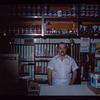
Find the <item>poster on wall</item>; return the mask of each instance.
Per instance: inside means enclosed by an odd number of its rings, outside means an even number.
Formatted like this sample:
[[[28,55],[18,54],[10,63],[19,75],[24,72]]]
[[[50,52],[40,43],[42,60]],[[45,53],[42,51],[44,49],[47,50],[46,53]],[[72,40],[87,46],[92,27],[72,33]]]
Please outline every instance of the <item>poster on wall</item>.
[[[87,53],[89,52],[90,44],[90,38],[87,38],[81,37],[80,46],[80,52]]]

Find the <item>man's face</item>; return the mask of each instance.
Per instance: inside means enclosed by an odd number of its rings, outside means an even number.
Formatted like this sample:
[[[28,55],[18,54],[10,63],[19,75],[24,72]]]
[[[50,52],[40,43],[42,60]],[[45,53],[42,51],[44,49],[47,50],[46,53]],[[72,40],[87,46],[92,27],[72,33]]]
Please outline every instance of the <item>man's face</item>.
[[[64,44],[59,44],[58,51],[60,56],[65,56],[66,52],[66,45]]]

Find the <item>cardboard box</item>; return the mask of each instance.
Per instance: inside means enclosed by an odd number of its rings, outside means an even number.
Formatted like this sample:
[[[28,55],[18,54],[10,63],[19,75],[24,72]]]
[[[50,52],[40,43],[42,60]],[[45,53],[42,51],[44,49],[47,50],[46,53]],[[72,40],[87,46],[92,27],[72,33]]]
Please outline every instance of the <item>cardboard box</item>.
[[[96,44],[96,48],[100,48],[100,42],[97,42]]]
[[[96,88],[90,85],[90,82],[87,82],[87,84],[88,88],[96,94],[100,94],[100,88]]]
[[[90,85],[96,88],[100,88],[100,72],[94,72],[90,74]]]

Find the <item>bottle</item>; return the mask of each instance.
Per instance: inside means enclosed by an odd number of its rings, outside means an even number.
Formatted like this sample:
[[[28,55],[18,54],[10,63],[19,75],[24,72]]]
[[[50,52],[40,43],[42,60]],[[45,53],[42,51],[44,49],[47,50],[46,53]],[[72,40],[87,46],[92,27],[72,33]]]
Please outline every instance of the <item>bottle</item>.
[[[95,24],[96,28],[94,33],[97,34],[98,34],[99,30],[99,28],[97,24],[96,26]]]
[[[26,29],[25,33],[29,33],[28,29],[28,25],[26,25]]]
[[[32,25],[29,25],[29,30],[28,28],[29,32],[29,33],[33,33],[33,29]]]
[[[36,25],[36,32],[38,35],[38,31],[39,27],[40,26]]]
[[[22,25],[19,25],[19,32],[21,35],[22,31]]]
[[[22,25],[22,33],[24,33],[24,25]]]
[[[89,25],[86,25],[86,28],[84,34],[89,34]]]
[[[24,28],[23,33],[26,33],[26,25],[24,25],[23,30]]]
[[[93,35],[94,34],[94,30],[92,26],[93,25],[89,25],[89,34]]]
[[[34,31],[35,35],[37,31],[36,27],[37,28],[35,24],[34,27]]]
[[[83,34],[84,34],[84,30],[83,25],[80,25],[80,33]]]
[[[38,33],[41,34],[41,25],[38,25]]]

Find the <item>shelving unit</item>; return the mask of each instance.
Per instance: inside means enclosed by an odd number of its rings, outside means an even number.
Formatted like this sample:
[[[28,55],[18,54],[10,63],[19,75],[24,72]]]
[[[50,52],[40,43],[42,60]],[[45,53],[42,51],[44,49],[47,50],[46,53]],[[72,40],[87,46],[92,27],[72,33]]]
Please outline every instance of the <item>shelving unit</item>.
[[[75,16],[73,17],[72,15],[68,16],[69,12],[66,17],[60,17],[52,15],[49,15],[51,14],[45,16],[44,11],[45,11],[44,6],[44,4],[39,5],[41,6],[40,11],[41,11],[39,16],[37,15],[16,15],[18,16],[12,15],[8,16],[7,13],[11,10],[8,10],[8,6],[5,6],[7,18],[7,22],[6,29],[4,29],[4,33],[2,34],[1,35],[5,37],[9,37],[10,39],[21,39],[18,41],[22,41],[23,39],[23,42],[17,42],[13,44],[13,42],[12,40],[10,41],[11,49],[11,53],[18,53],[20,56],[20,63],[22,63],[22,66],[27,66],[27,68],[32,65],[33,67],[34,65],[34,76],[37,75],[46,75],[47,77],[47,73],[36,73],[36,69],[37,63],[40,64],[47,63],[46,68],[48,64],[48,63],[52,57],[56,55],[57,53],[56,49],[58,42],[51,43],[49,40],[46,44],[46,42],[40,42],[38,43],[34,40],[40,38],[45,40],[45,39],[49,38],[50,39],[80,39],[81,37],[85,37],[85,38],[89,37],[91,39],[99,39],[100,37],[100,35],[99,34],[95,35],[87,34],[80,34],[80,25],[83,24],[89,25],[90,24],[100,24],[100,16],[98,17],[83,17],[80,15],[81,9],[81,5],[79,4],[73,6],[77,8],[72,8],[72,4],[59,4],[55,6],[54,4],[49,4],[46,9],[49,11],[60,11],[58,10],[65,11],[75,11]],[[66,43],[67,46],[69,51],[68,54],[73,57],[78,65],[80,70],[82,65],[85,66],[92,66],[91,72],[92,71],[94,71],[94,63],[95,62],[91,61],[91,56],[90,49],[89,53],[80,53],[80,43]],[[80,81],[85,81],[89,80],[89,76],[88,75],[89,71],[89,67],[86,68],[88,69],[84,69],[84,73],[86,72],[88,76],[84,76],[84,74],[83,75],[85,79],[81,78],[83,79]],[[16,5],[17,9],[16,11],[18,11],[17,14],[20,13],[25,13],[25,7],[24,9],[22,4],[22,12],[19,12],[21,8],[21,5]],[[41,81],[35,78],[34,78],[33,82],[34,81],[41,83],[48,83],[48,81],[47,80],[43,80]],[[36,26],[40,25],[41,26],[40,31],[40,33],[34,32],[38,29],[34,29],[35,24]],[[31,39],[33,40],[32,42],[28,41],[25,45],[25,39]],[[34,9],[34,6],[32,6],[33,8],[26,8],[30,10],[28,11],[35,11]],[[12,28],[8,28],[11,26],[14,26],[12,25],[17,25],[17,27],[16,29]],[[90,60],[87,62],[88,61],[82,61],[87,57],[87,55]],[[31,59],[27,56],[30,55],[31,55]],[[29,24],[30,27],[26,28]],[[23,25],[24,27],[23,27],[19,25]],[[87,65],[83,65],[83,62],[85,64]],[[32,28],[31,27],[31,25],[33,25]],[[27,7],[29,6],[27,5],[26,5]],[[93,57],[95,56],[93,55],[92,55]],[[31,13],[34,14],[33,12]],[[17,33],[16,31],[17,29]],[[20,31],[21,29],[21,33]],[[82,58],[83,56],[83,60]]]

